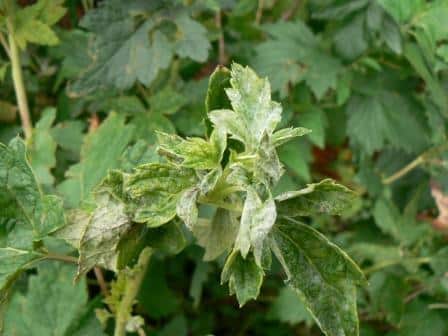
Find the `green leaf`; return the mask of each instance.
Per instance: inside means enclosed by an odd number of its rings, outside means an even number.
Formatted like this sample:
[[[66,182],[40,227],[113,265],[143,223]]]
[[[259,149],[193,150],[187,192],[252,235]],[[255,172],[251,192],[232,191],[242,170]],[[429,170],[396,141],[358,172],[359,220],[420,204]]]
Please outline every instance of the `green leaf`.
[[[309,107],[304,113],[299,114],[299,124],[307,129],[312,130],[308,136],[311,141],[317,146],[324,149],[325,141],[325,128],[327,128],[327,124],[328,122],[325,113],[321,109],[313,107]]]
[[[278,213],[288,217],[305,216],[309,216],[323,213],[333,215],[340,215],[347,209],[349,209],[357,196],[354,192],[344,186],[336,183],[330,179],[325,179],[318,183],[308,184],[306,188],[296,191],[291,191],[280,194],[276,198]]]
[[[269,199],[264,202],[260,199],[256,192],[252,189],[248,189],[241,217],[241,221],[238,233],[235,242],[235,250],[240,251],[243,258],[247,257],[250,248],[253,247],[253,253],[257,265],[261,267],[261,260],[264,242],[271,229],[275,222],[277,214],[276,213],[275,203],[273,199]]]
[[[187,57],[198,62],[203,62],[207,60],[208,52],[210,48],[210,44],[207,37],[207,30],[199,23],[189,17],[185,12],[175,17],[174,22],[176,24],[178,31],[176,38],[174,47],[177,54],[181,57]]]
[[[27,6],[18,10],[14,14],[14,18],[13,22],[14,28],[14,37],[20,48],[25,49],[27,43],[29,42],[44,45],[55,45],[60,41],[51,28],[57,21],[65,15],[66,9],[62,6],[64,2],[63,0],[57,0],[53,1],[47,0],[40,0],[31,6]]]
[[[70,207],[76,207],[80,202],[88,196],[95,186],[99,184],[109,170],[119,166],[121,155],[131,140],[133,133],[133,127],[125,124],[125,117],[112,112],[105,121],[101,124],[99,128],[85,137],[81,150],[81,161],[71,167],[66,173],[67,179],[58,185],[58,191],[62,194]]]
[[[5,335],[27,336],[34,335],[43,335],[66,336],[73,335],[73,326],[77,324],[77,330],[84,330],[83,335],[104,335],[98,322],[93,315],[93,320],[87,318],[85,321],[80,321],[80,316],[83,312],[88,299],[86,284],[84,279],[74,284],[73,279],[75,267],[58,263],[47,263],[38,268],[38,275],[31,275],[28,281],[28,288],[25,293],[17,292],[15,293],[5,314]],[[71,303],[61,306],[61,300]]]
[[[337,31],[333,38],[335,44],[335,48],[338,54],[345,59],[349,60],[353,60],[362,55],[366,51],[368,47],[368,43],[364,29],[364,15],[358,14],[354,19]]]
[[[12,283],[20,273],[42,257],[42,255],[28,250],[21,250],[10,247],[6,247],[4,248],[0,248],[0,258],[2,267],[0,273],[0,303],[4,302],[6,298],[7,292]]]
[[[50,170],[54,168],[56,164],[56,143],[51,134],[51,128],[56,116],[56,110],[53,108],[47,108],[42,113],[41,119],[37,122],[35,127],[32,132],[32,135],[28,142],[27,147],[31,166],[40,184],[46,186],[52,186],[54,182],[54,178],[52,175]]]
[[[163,89],[159,91],[154,95],[152,95],[149,99],[150,108],[152,113],[160,114],[169,115],[176,113],[182,107],[187,104],[187,98],[183,95],[168,86]]]
[[[427,146],[428,138],[424,127],[416,116],[419,112],[413,102],[406,97],[401,95],[384,91],[367,96],[354,95],[350,100],[347,110],[348,118],[347,131],[353,145],[361,147],[366,153],[371,154],[388,143],[396,147],[410,152],[423,150]],[[399,113],[396,112],[398,107]],[[419,133],[418,137],[414,136]]]
[[[287,96],[289,84],[295,84],[305,81],[318,99],[321,99],[330,88],[335,88],[338,74],[341,69],[341,65],[339,61],[326,53],[319,46],[318,40],[305,24],[300,21],[294,22],[280,22],[273,24],[265,25],[263,28],[272,38],[260,44],[256,48],[257,55],[254,61],[254,66],[261,74],[269,76],[274,91],[279,91],[282,97]]]
[[[385,312],[387,320],[396,325],[400,323],[405,306],[404,302],[409,288],[404,278],[397,275],[380,272],[377,272],[372,275],[369,280],[370,285],[369,290],[373,310],[379,313]]]
[[[429,70],[421,52],[415,43],[407,43],[404,48],[404,55],[408,60],[411,64],[415,70],[423,79],[427,85],[430,93],[434,101],[440,108],[445,117],[448,115],[448,100],[446,96],[443,88],[441,84],[435,75]]]
[[[145,239],[148,245],[165,253],[170,254],[177,254],[181,252],[185,247],[187,243],[180,221],[175,219],[175,220],[169,222],[162,226],[154,228],[149,228]]]
[[[225,89],[230,87],[230,83],[231,73],[227,68],[222,66],[218,66],[210,76],[208,86],[206,98],[205,103],[207,114],[213,110],[222,109],[230,109],[231,107],[230,102],[226,94]]]
[[[83,121],[73,121],[72,120],[59,123],[53,127],[50,131],[51,136],[57,144],[59,146],[64,149],[73,153],[75,157],[79,157],[80,152],[82,144],[84,125]]]
[[[167,15],[164,9],[154,10],[155,6],[148,6],[116,0],[101,3],[96,9],[88,11],[81,22],[82,27],[95,33],[91,64],[69,88],[70,94],[76,96],[89,94],[99,89],[106,89],[112,87],[119,89],[128,89],[137,81],[148,86],[154,81],[160,71],[168,68],[170,64],[174,54],[201,62],[206,60],[210,46],[204,27],[189,16],[186,10],[178,10],[176,15]],[[167,30],[172,29],[171,24],[174,24],[177,30],[175,34],[167,34]],[[134,16],[138,16],[141,20],[135,20]],[[138,26],[135,21],[139,21]]]
[[[209,118],[217,129],[223,129],[235,139],[240,141],[246,146],[246,150],[250,151],[257,147],[265,134],[269,136],[273,133],[281,117],[281,108],[280,104],[271,100],[270,83],[265,79],[259,78],[253,70],[248,67],[244,67],[233,62],[231,70],[230,88],[226,89],[226,93],[231,103],[233,110],[217,110],[209,112]]]
[[[241,307],[247,302],[252,299],[256,299],[258,297],[263,280],[264,274],[263,269],[257,265],[252,255],[249,255],[245,258],[242,257],[239,251],[234,250],[227,259],[221,275],[221,284],[229,281],[229,290],[231,295],[236,294],[237,299],[240,306]]]
[[[407,22],[424,7],[425,3],[423,0],[378,0],[379,4],[399,23],[405,23]]]
[[[309,164],[311,163],[312,159],[311,147],[309,144],[302,141],[295,140],[282,146],[278,150],[281,161],[286,164],[292,174],[298,176],[306,182],[311,180]]]
[[[355,284],[361,283],[365,281],[362,273],[353,261],[339,248],[327,240],[324,236],[308,226],[299,222],[287,220],[289,221],[279,221],[275,225],[271,235],[272,243],[272,250],[282,265],[287,277],[287,283],[296,290],[302,300],[312,314],[322,331],[329,336],[336,336],[341,335],[358,336],[358,321],[356,309],[356,295]]]
[[[235,241],[238,231],[239,223],[235,215],[231,212],[222,208],[218,208],[211,220],[200,220],[193,228],[193,233],[197,240],[198,245],[202,246],[205,250],[203,258],[206,261],[214,260],[225,252],[231,249]]]
[[[38,240],[51,232],[64,225],[64,219],[61,201],[55,196],[47,195],[43,195],[39,188],[34,175],[26,159],[25,145],[19,138],[15,138],[10,143],[8,147],[0,143],[0,187],[1,193],[0,200],[0,204],[2,211],[1,219],[12,220],[22,222],[27,224],[29,230],[33,230],[34,239]]]
[[[310,314],[306,309],[302,302],[298,299],[298,295],[292,288],[288,287],[283,287],[280,291],[278,295],[273,302],[269,309],[267,317],[270,319],[274,319],[279,321],[288,323],[294,325],[304,322],[308,325],[311,325],[313,322],[312,318]]]
[[[156,227],[165,224],[174,218],[176,214],[176,205],[183,191],[191,187],[196,184],[197,180],[196,176],[193,170],[164,164],[154,164],[141,165],[137,167],[135,173],[125,176],[125,187],[124,191],[129,195],[129,200],[136,208],[133,214],[133,220],[139,223],[145,223],[150,227]]]

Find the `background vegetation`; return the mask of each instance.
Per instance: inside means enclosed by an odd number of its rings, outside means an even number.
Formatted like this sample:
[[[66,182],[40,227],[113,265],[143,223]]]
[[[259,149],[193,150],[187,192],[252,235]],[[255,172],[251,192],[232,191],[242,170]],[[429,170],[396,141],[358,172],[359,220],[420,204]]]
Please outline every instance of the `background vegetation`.
[[[28,157],[42,191],[63,196],[65,209],[76,207],[113,167],[128,171],[140,163],[156,161],[155,130],[187,136],[203,136],[206,132],[204,100],[209,76],[218,64],[229,65],[234,61],[251,67],[270,80],[274,99],[282,103],[284,111],[281,126],[303,126],[313,132],[278,148],[287,171],[276,188],[276,193],[300,188],[306,184],[328,176],[357,191],[360,196],[350,209],[338,218],[323,215],[307,219],[309,223],[347,251],[360,264],[370,283],[358,291],[358,307],[362,336],[444,336],[448,334],[448,144],[447,139],[448,93],[448,0],[179,0],[173,1],[65,0],[18,1],[14,16],[7,15],[11,0],[1,3],[0,23],[2,48],[0,62],[0,142],[7,143],[19,133],[26,139]],[[146,335],[318,335],[322,334],[291,289],[284,286],[280,265],[273,263],[273,275],[266,279],[258,301],[251,301],[240,310],[219,279],[224,257],[210,264],[202,261],[204,249],[191,245],[175,257],[157,254],[151,261],[138,296],[137,312],[146,320]],[[106,328],[103,332],[94,311],[104,306],[101,275],[109,284],[114,273],[95,274],[92,270],[73,287],[74,268],[70,265],[45,263],[20,275],[11,293],[10,302],[4,310],[6,335],[92,335],[111,334],[112,322],[101,309],[96,311]],[[9,227],[0,214],[0,246],[5,246]],[[45,243],[62,252],[71,249],[50,237]],[[16,88],[20,69],[25,88]],[[28,95],[16,98],[16,92]],[[7,41],[12,32],[16,39]]]

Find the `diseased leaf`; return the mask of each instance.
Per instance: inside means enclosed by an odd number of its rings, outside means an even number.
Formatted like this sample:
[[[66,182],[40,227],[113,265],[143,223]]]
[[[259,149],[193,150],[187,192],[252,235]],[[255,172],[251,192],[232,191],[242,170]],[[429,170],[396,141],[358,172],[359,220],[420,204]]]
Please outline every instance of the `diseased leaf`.
[[[245,258],[242,257],[239,251],[235,250],[229,255],[221,275],[221,283],[229,282],[229,291],[231,295],[236,294],[237,299],[240,306],[241,307],[247,302],[252,299],[257,299],[263,281],[264,273],[262,268],[257,265],[252,255],[249,255]]]
[[[199,169],[212,169],[220,166],[224,151],[226,147],[226,136],[222,129],[212,131],[209,141],[207,141],[201,138],[188,138],[185,140],[176,135],[170,135],[159,132],[158,135],[159,144],[158,151],[160,155],[163,155],[185,167]]]
[[[341,335],[354,336],[358,335],[359,330],[356,306],[356,294],[355,285],[365,281],[362,273],[353,261],[340,249],[335,245],[331,243],[322,235],[307,225],[294,221],[284,220],[276,223],[270,236],[272,240],[272,249],[277,258],[282,265],[287,277],[287,283],[296,290],[302,300],[312,314],[322,331],[329,336],[336,336]]]
[[[182,192],[196,184],[197,180],[193,170],[185,168],[181,168],[164,164],[154,164],[139,165],[133,174],[125,175],[124,188],[125,193],[129,195],[129,199],[131,206],[136,208],[132,219],[139,223],[145,223],[150,227],[156,227],[165,224],[174,218],[176,214],[176,206]]]
[[[210,221],[206,220],[200,220],[193,228],[193,233],[197,240],[199,245],[203,247],[205,251],[203,258],[204,261],[209,261],[215,259],[225,252],[231,249],[235,241],[238,232],[239,224],[236,216],[229,211],[221,208],[218,208],[212,219]]]
[[[186,226],[191,230],[196,224],[198,220],[198,210],[196,202],[198,197],[199,191],[195,186],[183,192],[178,201],[176,207],[176,212],[179,218],[183,220]]]
[[[295,137],[299,137],[308,134],[312,132],[312,130],[302,127],[291,128],[287,128],[281,129],[273,133],[271,141],[274,146],[279,146],[295,138]]]
[[[95,201],[97,207],[90,216],[84,230],[80,241],[79,250],[79,265],[77,278],[86,273],[95,266],[99,265],[112,270],[116,270],[117,258],[117,250],[118,242],[126,231],[130,228],[131,224],[129,217],[125,213],[125,205],[116,200],[108,194],[104,193],[95,197]],[[81,223],[75,223],[76,226]]]
[[[290,217],[303,216],[308,216],[322,213],[334,215],[339,215],[345,210],[351,207],[352,203],[356,197],[355,193],[344,186],[336,183],[330,179],[325,179],[318,183],[308,184],[306,188],[296,191],[291,191],[278,195],[275,199],[279,214]]]
[[[234,138],[245,144],[247,151],[251,151],[261,142],[262,138],[265,134],[272,135],[281,117],[281,105],[271,100],[270,83],[265,79],[259,78],[252,69],[233,63],[231,70],[231,78],[230,80],[231,88],[226,89],[226,93],[231,103],[233,111],[227,110],[217,110],[209,112],[209,118],[218,130],[222,128]]]
[[[251,247],[253,248],[253,254],[257,265],[261,267],[261,260],[264,242],[276,220],[276,211],[274,199],[269,199],[264,202],[263,203],[255,191],[251,189],[248,190],[241,217],[241,221],[238,233],[235,242],[235,250],[240,251],[243,258],[246,258]]]

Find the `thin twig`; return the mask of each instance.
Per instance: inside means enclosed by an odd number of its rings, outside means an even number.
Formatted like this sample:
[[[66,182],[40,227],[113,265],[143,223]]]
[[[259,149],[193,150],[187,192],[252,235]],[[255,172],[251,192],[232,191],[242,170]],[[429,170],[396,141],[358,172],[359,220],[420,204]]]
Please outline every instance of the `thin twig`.
[[[49,253],[43,256],[44,259],[55,260],[64,262],[77,264],[78,263],[78,259],[74,257],[70,256]]]
[[[222,17],[221,10],[218,10],[215,17],[216,27],[217,27],[219,31],[218,48],[218,55],[219,64],[223,66],[226,62],[225,48],[225,44],[224,35],[222,27]]]
[[[256,14],[255,22],[258,26],[260,24],[263,12],[264,2],[264,0],[259,0],[258,2],[258,6]]]
[[[15,91],[19,112],[21,118],[22,126],[25,136],[27,139],[31,137],[32,133],[32,126],[26,93],[23,78],[19,51],[14,36],[14,28],[12,22],[9,17],[6,21],[8,32],[9,43],[10,53],[10,58],[12,69],[12,75]]]
[[[448,303],[436,303],[432,304],[429,304],[428,307],[430,309],[448,309]]]
[[[384,179],[383,180],[383,184],[390,184],[402,177],[411,171],[415,168],[424,163],[424,157],[420,155],[414,160],[404,167],[392,175]]]
[[[282,19],[286,21],[293,17],[299,7],[301,1],[299,0],[295,0],[293,4],[289,10],[285,11],[282,15]]]
[[[103,296],[106,297],[108,296],[108,290],[106,282],[104,278],[103,273],[100,267],[97,266],[93,268],[96,279],[97,279],[100,290]]]

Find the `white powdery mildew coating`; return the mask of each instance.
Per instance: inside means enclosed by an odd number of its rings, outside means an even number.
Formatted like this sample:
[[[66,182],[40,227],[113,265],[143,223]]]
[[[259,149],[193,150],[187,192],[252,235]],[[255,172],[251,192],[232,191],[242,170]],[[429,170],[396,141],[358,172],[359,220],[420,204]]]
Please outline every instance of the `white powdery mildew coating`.
[[[80,255],[78,276],[82,275],[95,265],[100,265],[113,270],[116,268],[116,248],[123,233],[130,227],[131,223],[124,210],[124,204],[112,200],[109,195],[100,195],[98,202],[98,207],[94,212],[88,223],[85,231],[80,243]]]
[[[249,189],[246,198],[241,218],[240,229],[236,240],[235,247],[240,250],[244,259],[247,255],[251,246],[254,248],[254,253],[255,259],[258,265],[261,265],[262,250],[264,241],[274,224],[276,219],[276,210],[275,203],[271,198],[264,203],[262,203],[258,195],[253,189]]]

